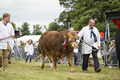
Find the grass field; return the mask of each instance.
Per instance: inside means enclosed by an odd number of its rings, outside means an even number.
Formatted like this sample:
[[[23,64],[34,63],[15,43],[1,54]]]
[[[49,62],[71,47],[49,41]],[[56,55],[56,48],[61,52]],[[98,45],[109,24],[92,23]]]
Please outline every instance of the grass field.
[[[78,67],[74,67],[75,71],[74,73],[70,72],[70,69],[68,65],[67,66],[59,64],[57,66],[58,71],[56,72],[55,72],[52,70],[51,69],[48,65],[48,63],[45,64],[45,68],[43,69],[41,69],[38,62],[34,62],[34,61],[31,63],[26,63],[23,61],[18,61],[12,60],[12,63],[8,65],[8,72],[4,72],[3,70],[3,66],[1,69],[0,67],[0,80],[120,80],[120,69],[116,68],[106,68],[103,66],[101,67],[102,71],[100,73],[96,73],[95,74],[94,69],[93,67],[89,67],[87,73],[83,73],[81,68],[80,66]]]

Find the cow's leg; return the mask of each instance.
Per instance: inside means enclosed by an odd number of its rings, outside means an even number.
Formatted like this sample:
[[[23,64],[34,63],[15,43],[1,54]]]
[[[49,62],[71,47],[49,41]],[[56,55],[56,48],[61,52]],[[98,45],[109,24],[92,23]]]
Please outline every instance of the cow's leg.
[[[41,54],[42,56],[40,62],[41,69],[44,69],[44,63],[45,55],[46,57],[45,51],[41,51],[42,53]]]
[[[56,57],[55,62],[55,70],[53,71],[57,71],[57,65],[58,59]]]
[[[73,52],[72,52],[68,54],[67,57],[69,61],[70,65],[70,71],[73,72],[74,72],[73,61]]]
[[[57,66],[56,68],[57,61],[57,57],[54,55],[51,56],[52,64],[52,69],[55,71],[57,71]]]
[[[51,57],[52,56],[48,55],[49,61],[49,65],[52,69],[52,64]]]

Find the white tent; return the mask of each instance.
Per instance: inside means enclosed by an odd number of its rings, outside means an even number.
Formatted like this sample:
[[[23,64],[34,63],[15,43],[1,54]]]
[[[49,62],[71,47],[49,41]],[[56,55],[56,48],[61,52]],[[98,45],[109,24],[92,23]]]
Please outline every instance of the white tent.
[[[16,41],[16,46],[20,46],[20,41],[24,42],[25,44],[29,39],[33,40],[33,44],[34,43],[40,39],[41,35],[24,35],[26,36],[21,36],[23,37],[18,38],[14,41]]]

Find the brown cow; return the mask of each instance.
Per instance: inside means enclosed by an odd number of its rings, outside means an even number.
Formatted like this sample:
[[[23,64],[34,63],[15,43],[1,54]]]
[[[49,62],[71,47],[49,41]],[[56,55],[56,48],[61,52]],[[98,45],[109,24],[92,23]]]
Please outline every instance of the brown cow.
[[[44,59],[46,56],[47,54],[48,58],[52,61],[52,69],[55,71],[57,71],[57,69],[56,65],[59,58],[66,57],[69,59],[70,64],[70,68],[72,72],[74,72],[73,63],[73,55],[74,51],[73,53],[73,48],[77,47],[76,38],[77,35],[73,32],[69,32],[68,30],[64,30],[60,32],[54,31],[48,31],[42,34],[39,40],[39,44],[38,48],[42,55],[42,60],[40,61],[42,61],[41,65],[41,69],[45,68],[44,67]],[[66,50],[63,44],[65,39],[66,38],[67,43]]]

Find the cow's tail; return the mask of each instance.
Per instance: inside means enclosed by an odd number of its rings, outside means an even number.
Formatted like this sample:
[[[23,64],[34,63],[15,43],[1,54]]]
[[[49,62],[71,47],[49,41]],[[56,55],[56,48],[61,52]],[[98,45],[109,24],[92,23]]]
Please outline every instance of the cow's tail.
[[[40,45],[38,43],[38,50],[39,54],[41,54]]]

